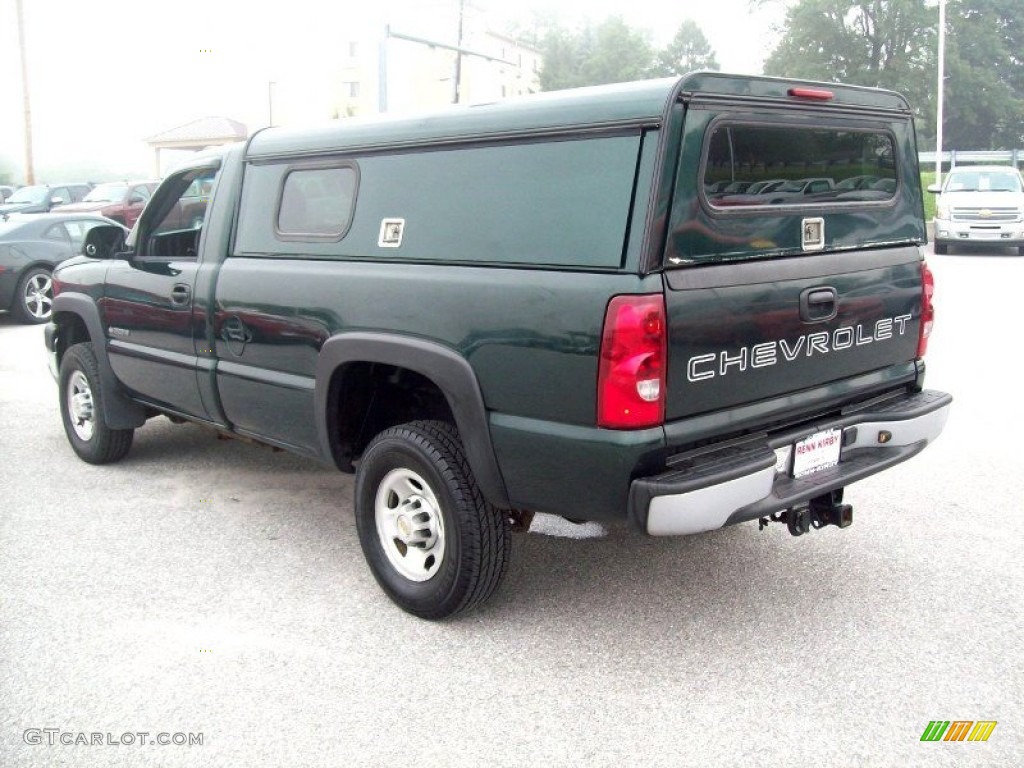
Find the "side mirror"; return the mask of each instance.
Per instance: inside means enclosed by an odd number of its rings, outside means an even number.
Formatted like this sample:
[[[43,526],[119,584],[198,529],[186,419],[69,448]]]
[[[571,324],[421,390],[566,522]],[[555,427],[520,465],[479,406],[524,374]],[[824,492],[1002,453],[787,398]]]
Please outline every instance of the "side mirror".
[[[941,193],[942,189],[941,184],[932,184],[927,187],[927,191],[931,193],[936,194]]]
[[[136,194],[128,198],[127,203],[131,205],[144,203],[145,199],[140,195]]]
[[[98,225],[92,228],[86,235],[83,246],[82,254],[90,258],[101,259],[108,259],[115,258],[125,248],[125,233],[121,225]]]
[[[59,206],[65,204],[64,198],[58,196],[51,199],[50,205],[53,207]]]

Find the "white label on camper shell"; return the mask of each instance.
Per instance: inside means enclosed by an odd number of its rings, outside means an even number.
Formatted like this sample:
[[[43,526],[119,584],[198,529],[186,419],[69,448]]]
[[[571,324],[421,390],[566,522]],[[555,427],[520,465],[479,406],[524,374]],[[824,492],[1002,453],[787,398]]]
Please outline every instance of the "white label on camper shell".
[[[382,220],[378,242],[378,246],[382,248],[397,248],[401,246],[404,230],[405,220],[400,218],[387,218]]]

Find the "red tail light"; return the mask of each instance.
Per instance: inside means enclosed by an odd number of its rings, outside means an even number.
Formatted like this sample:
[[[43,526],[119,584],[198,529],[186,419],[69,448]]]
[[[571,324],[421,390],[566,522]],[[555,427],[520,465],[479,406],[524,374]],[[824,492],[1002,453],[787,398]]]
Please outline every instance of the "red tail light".
[[[601,343],[598,388],[598,426],[613,429],[642,428],[661,424],[664,420],[666,348],[666,316],[663,294],[616,296],[610,301],[606,312]]]
[[[917,352],[918,359],[924,357],[927,351],[928,340],[934,324],[934,309],[932,301],[934,290],[934,277],[926,263],[922,262],[921,272],[922,282],[922,302],[919,340]]]

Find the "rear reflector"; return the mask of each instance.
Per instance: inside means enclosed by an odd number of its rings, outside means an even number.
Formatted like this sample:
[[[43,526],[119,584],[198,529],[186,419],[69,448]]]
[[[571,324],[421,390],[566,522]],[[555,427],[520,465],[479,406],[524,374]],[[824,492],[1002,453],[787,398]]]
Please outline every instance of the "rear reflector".
[[[919,339],[917,354],[917,358],[923,358],[927,352],[928,340],[934,324],[934,307],[932,302],[934,291],[934,277],[926,263],[922,262],[921,267],[922,289],[922,300]]]
[[[613,429],[631,429],[660,425],[664,419],[665,387],[666,331],[664,298],[662,294],[616,296],[610,300],[606,313],[601,344],[598,386],[598,426]]]
[[[788,90],[788,95],[792,97],[824,101],[833,100],[834,94],[831,90],[824,89],[800,87],[793,87]]]

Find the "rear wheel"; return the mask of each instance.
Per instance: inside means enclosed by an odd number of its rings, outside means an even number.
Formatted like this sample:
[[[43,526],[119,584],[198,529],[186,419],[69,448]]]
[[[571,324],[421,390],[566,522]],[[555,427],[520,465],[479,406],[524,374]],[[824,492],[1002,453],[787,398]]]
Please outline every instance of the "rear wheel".
[[[511,546],[511,532],[508,516],[485,501],[472,475],[455,427],[441,421],[416,421],[382,431],[363,453],[356,476],[355,515],[361,546],[373,575],[390,598],[405,611],[426,619],[442,619],[473,608],[484,602],[497,589],[507,568]]]
[[[49,270],[41,267],[33,267],[25,272],[18,284],[16,291],[13,309],[15,315],[21,322],[35,324],[47,322],[52,314],[52,278]]]
[[[89,463],[100,464],[116,462],[125,456],[131,447],[134,429],[118,430],[108,428],[103,418],[103,396],[96,357],[91,343],[80,343],[69,348],[62,359],[60,367],[59,384],[61,411],[65,432],[72,447],[78,456]]]

